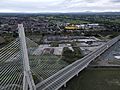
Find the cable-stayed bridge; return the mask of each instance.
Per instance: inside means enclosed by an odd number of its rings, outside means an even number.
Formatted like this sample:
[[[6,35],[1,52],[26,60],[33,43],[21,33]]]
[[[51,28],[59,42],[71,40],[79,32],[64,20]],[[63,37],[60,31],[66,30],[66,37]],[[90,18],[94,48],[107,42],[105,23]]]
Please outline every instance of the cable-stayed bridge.
[[[24,36],[24,32],[21,32],[23,28],[23,27],[20,23],[19,28],[19,35],[20,37],[6,46],[1,49],[0,50],[0,90],[42,90],[55,90],[59,89],[62,85],[66,86],[66,83],[72,78],[77,75],[78,75],[78,73],[88,66],[90,62],[91,62],[103,53],[112,46],[119,41],[120,37],[120,36],[117,37],[109,41],[96,50],[92,52],[86,56],[79,60],[69,65],[65,62],[61,60],[60,61],[60,57],[53,55],[38,55],[34,54],[34,51],[38,48],[38,44],[37,44],[28,38],[25,38]],[[27,54],[25,50],[25,48],[27,50]],[[23,44],[26,43],[26,45]],[[28,56],[28,59],[27,57],[25,56]]]

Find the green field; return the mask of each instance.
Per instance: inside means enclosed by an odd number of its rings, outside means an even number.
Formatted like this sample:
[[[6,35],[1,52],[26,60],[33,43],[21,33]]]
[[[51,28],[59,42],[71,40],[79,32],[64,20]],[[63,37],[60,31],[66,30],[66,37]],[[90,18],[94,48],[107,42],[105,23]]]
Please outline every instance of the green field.
[[[75,24],[79,24],[90,23],[88,21],[78,20],[68,20],[68,23]]]
[[[62,87],[60,90],[120,90],[120,68],[101,68],[103,69],[99,68],[95,69],[95,68],[93,69],[87,69],[81,72],[78,77],[76,76],[71,80],[67,83],[67,87],[65,88]]]

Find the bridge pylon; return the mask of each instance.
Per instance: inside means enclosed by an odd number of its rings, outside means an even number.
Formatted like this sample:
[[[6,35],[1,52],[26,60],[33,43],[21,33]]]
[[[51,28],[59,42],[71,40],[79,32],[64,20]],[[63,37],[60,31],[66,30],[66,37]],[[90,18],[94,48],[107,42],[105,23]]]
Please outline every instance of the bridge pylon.
[[[23,74],[24,72],[23,83],[23,90],[29,90],[27,89],[32,90],[36,90],[35,84],[33,79],[32,74],[30,70],[29,61],[27,49],[25,36],[23,24],[18,24],[18,28],[19,34],[20,43],[21,47],[20,46],[21,50],[23,63],[23,72],[24,70]]]

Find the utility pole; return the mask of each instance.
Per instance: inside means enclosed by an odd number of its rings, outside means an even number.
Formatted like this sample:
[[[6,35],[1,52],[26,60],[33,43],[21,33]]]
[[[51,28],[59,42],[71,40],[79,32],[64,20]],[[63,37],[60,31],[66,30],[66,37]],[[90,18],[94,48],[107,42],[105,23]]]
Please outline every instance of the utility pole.
[[[30,70],[29,61],[27,49],[25,36],[23,24],[18,24],[19,34],[20,43],[21,47],[22,58],[23,62],[24,73],[23,82],[23,90],[29,90],[27,89],[32,90],[36,90],[35,84],[33,79],[32,74]]]

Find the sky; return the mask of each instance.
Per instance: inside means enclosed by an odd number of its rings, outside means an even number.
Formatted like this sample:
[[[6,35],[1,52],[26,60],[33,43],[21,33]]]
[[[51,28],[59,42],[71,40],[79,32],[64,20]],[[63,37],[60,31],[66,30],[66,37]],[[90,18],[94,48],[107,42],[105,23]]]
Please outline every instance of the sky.
[[[65,13],[70,12],[120,12],[120,0],[0,0],[0,12],[7,13],[5,12],[10,13],[36,13],[57,12]]]

